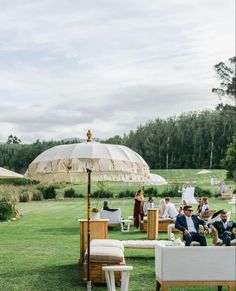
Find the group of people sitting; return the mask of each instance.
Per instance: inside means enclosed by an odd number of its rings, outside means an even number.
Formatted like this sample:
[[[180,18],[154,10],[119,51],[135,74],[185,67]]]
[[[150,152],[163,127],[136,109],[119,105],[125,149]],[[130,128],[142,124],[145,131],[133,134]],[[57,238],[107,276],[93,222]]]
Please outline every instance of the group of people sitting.
[[[223,240],[223,245],[229,246],[231,241],[231,240],[236,239],[232,229],[236,227],[236,223],[232,221],[227,221],[227,212],[223,210],[219,210],[220,219],[212,223],[208,223],[201,218],[201,214],[205,212],[209,211],[208,199],[205,197],[199,199],[198,203],[197,213],[193,215],[193,210],[191,205],[188,205],[187,201],[182,201],[182,205],[180,207],[178,211],[175,206],[171,201],[169,197],[165,198],[166,199],[161,199],[158,207],[159,213],[159,218],[172,218],[175,222],[174,227],[183,233],[183,238],[186,246],[190,246],[192,241],[198,241],[202,247],[207,245],[206,239],[203,233],[199,232],[199,227],[201,224],[206,232],[211,228],[215,228],[218,232],[219,238]],[[135,194],[134,215],[134,224],[138,229],[144,216],[150,208],[154,208],[154,201],[151,196],[145,204],[144,199],[144,194],[142,190],[140,190]]]

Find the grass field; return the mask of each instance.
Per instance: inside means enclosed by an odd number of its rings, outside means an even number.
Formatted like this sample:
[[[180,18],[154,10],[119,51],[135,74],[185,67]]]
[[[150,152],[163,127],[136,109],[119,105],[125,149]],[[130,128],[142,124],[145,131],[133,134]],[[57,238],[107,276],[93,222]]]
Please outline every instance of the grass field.
[[[82,282],[82,268],[78,265],[80,240],[78,218],[86,218],[86,199],[74,199],[76,200],[48,201],[21,203],[17,205],[23,213],[23,217],[16,221],[0,223],[0,290],[5,291],[18,290],[16,291],[47,290],[86,290]],[[135,267],[131,274],[129,291],[140,291],[155,290],[154,254],[154,250],[144,250],[128,249],[125,251],[126,263]],[[131,239],[146,239],[146,234],[138,232],[133,228],[129,233],[122,233],[118,230],[109,230],[109,238],[122,240]],[[132,215],[133,207],[133,199],[114,199],[110,201],[111,207],[120,207],[125,218],[129,215]],[[230,208],[227,202],[222,200],[210,199],[210,207],[216,209],[224,208],[229,210]],[[173,288],[169,290],[216,290],[216,288],[190,288]],[[107,290],[105,285],[100,286],[96,286],[93,290],[103,291]],[[92,207],[97,204],[102,205],[102,200],[97,201],[93,200]],[[162,233],[158,238],[167,239],[166,234]],[[180,200],[176,198],[174,202],[179,205]],[[210,245],[211,239],[208,235],[207,241]]]

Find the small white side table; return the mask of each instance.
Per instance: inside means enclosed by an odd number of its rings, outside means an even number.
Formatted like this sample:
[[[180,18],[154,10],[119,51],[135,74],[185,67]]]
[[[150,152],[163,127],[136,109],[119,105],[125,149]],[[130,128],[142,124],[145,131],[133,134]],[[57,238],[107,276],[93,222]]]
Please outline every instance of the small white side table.
[[[105,273],[106,280],[107,286],[108,291],[116,291],[115,284],[115,280],[114,273],[115,271],[119,271],[122,272],[121,277],[121,287],[120,291],[128,291],[130,270],[133,270],[133,266],[104,266],[106,267],[102,267],[102,269]]]
[[[128,220],[120,220],[121,230],[123,232],[129,232],[130,230],[130,223],[132,223],[132,220],[126,219]],[[127,224],[127,229],[124,229],[124,228],[126,224]]]

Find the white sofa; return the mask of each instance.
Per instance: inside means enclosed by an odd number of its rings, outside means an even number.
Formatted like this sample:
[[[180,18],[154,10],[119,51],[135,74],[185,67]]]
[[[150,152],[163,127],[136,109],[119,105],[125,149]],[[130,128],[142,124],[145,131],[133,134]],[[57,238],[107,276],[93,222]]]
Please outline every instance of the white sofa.
[[[155,260],[156,286],[156,290],[160,290],[162,287],[162,291],[167,291],[169,286],[196,286],[200,285],[209,286],[228,286],[230,291],[235,290],[235,280],[236,272],[235,263],[236,247],[185,247],[165,246],[157,244],[155,247]]]
[[[100,214],[100,218],[103,219],[109,219],[108,225],[110,226],[120,224],[121,216],[121,209],[119,208],[115,211],[101,210]]]

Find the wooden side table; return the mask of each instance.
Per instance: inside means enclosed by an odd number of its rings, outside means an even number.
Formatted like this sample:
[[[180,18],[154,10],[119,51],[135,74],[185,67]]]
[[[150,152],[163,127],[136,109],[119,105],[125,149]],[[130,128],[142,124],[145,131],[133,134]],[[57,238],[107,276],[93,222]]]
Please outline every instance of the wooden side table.
[[[90,239],[107,239],[108,237],[108,219],[101,219],[99,220],[91,220],[90,223]],[[87,248],[87,219],[79,219],[80,225],[80,264],[83,264],[84,262],[84,255]]]
[[[158,237],[158,209],[148,209],[147,229],[147,239],[150,240],[156,240]]]

